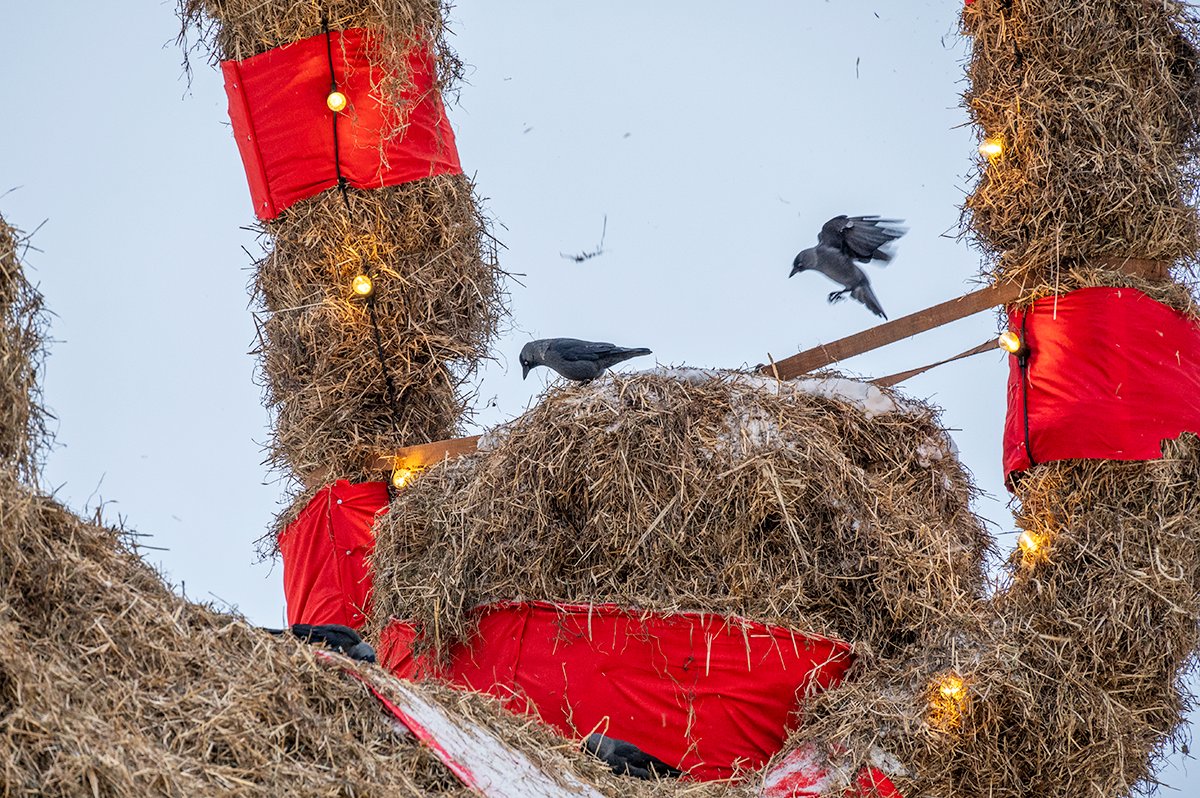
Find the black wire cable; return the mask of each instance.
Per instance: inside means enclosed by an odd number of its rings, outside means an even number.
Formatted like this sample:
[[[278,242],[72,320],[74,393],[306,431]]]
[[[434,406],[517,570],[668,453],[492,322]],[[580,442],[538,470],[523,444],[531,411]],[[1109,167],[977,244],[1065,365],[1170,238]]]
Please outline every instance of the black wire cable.
[[[340,169],[340,150],[338,134],[338,126],[339,112],[332,112],[332,130],[334,149],[335,170],[338,188],[341,193],[348,214],[350,207],[347,182]],[[322,26],[326,41],[327,56],[330,78],[330,93],[336,92],[338,87],[333,56],[332,38],[328,23],[327,13],[322,12]]]
[[[386,388],[386,397],[394,415],[396,410],[397,393],[392,375],[387,363],[378,318],[374,293],[365,298],[377,357],[379,361]],[[338,121],[341,113],[334,111],[332,115],[335,172],[337,177],[337,185],[343,199],[348,218],[352,212],[348,194],[348,186],[340,165],[340,151],[338,135]],[[330,77],[330,93],[336,92],[338,88],[333,54],[332,37],[328,22],[327,12],[322,12],[322,26],[326,41],[326,46]],[[361,260],[364,275],[374,283],[369,262],[364,256]],[[393,419],[399,427],[398,417]]]
[[[1033,312],[1031,308],[1022,314],[1021,329],[1021,345],[1025,351],[1017,355],[1022,388],[1022,411],[1026,452],[1030,467],[1036,465],[1031,446],[1030,437],[1030,428],[1028,402],[1028,368],[1030,353],[1026,339],[1026,322],[1029,312]]]

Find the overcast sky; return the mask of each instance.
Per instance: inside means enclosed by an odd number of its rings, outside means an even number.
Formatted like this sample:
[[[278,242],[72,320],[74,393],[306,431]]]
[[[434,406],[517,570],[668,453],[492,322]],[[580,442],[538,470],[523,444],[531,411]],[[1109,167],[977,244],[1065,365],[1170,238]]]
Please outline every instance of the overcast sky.
[[[733,367],[754,364],[869,327],[875,319],[862,306],[824,302],[833,285],[813,273],[786,279],[792,258],[832,215],[874,213],[904,217],[910,229],[889,269],[869,267],[877,295],[892,319],[971,290],[979,255],[955,240],[960,205],[972,183],[975,136],[959,106],[966,46],[958,37],[956,0],[774,0],[740,4],[668,0],[657,3],[461,0],[453,15],[453,44],[469,68],[458,104],[451,109],[464,168],[475,177],[503,244],[502,267],[521,276],[512,287],[513,324],[480,381],[482,426],[522,413],[550,376],[541,369],[522,382],[516,352],[531,337],[569,336],[651,347],[659,363]],[[235,607],[259,624],[284,623],[279,564],[256,561],[253,544],[278,508],[280,489],[261,465],[268,421],[254,377],[253,324],[247,303],[254,220],[241,164],[229,130],[220,75],[198,59],[190,88],[182,74],[173,3],[112,0],[106,4],[1,0],[0,70],[9,77],[0,140],[0,195],[0,213],[27,231],[43,222],[28,263],[55,315],[45,399],[56,416],[58,446],[49,459],[46,482],[75,509],[106,503],[105,513],[150,536],[148,556],[190,597]],[[1006,366],[998,351],[946,366],[906,383],[905,390],[941,405],[965,462],[987,494],[976,509],[991,521],[1003,552],[1015,543],[999,466]],[[947,357],[995,336],[997,319],[985,313],[848,362],[856,373],[879,376]],[[1176,756],[1163,778],[1183,795],[1200,797]],[[597,248],[607,215],[603,254],[580,265],[559,256]]]

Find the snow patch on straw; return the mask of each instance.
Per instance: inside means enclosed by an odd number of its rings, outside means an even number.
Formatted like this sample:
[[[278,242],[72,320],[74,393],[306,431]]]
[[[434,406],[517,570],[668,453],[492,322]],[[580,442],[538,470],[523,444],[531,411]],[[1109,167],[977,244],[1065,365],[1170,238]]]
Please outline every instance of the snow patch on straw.
[[[664,377],[697,385],[716,380],[725,381],[738,386],[785,395],[792,393],[800,393],[832,399],[854,405],[863,411],[868,419],[889,413],[916,412],[918,407],[894,398],[873,384],[842,377],[812,377],[787,381],[781,381],[771,377],[698,368],[660,368],[633,373]]]

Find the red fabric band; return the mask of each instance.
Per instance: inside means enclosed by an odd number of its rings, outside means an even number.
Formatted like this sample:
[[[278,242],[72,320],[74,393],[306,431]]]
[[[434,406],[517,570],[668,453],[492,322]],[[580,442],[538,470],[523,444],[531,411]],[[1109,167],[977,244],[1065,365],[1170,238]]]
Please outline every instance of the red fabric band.
[[[408,54],[409,84],[401,109],[381,101],[378,88],[386,73],[370,59],[374,45],[369,32],[363,29],[330,32],[336,85],[350,104],[336,115],[327,105],[331,82],[326,36],[321,34],[239,61],[222,62],[231,122],[246,173],[257,218],[272,220],[294,203],[337,185],[338,165],[349,186],[369,190],[437,175],[462,173],[453,133],[434,83],[435,63],[430,50],[414,47]],[[336,160],[332,117],[338,117]]]
[[[729,778],[740,768],[759,768],[781,748],[789,730],[795,726],[802,697],[839,683],[852,660],[851,647],[844,642],[794,633],[784,628],[696,613],[664,614],[634,611],[611,605],[564,605],[545,602],[503,603],[477,608],[478,630],[469,644],[452,647],[447,667],[416,659],[411,648],[420,635],[412,625],[393,621],[380,639],[380,661],[401,677],[437,676],[458,685],[512,700],[511,709],[534,713],[567,736],[580,738],[596,730],[630,742],[699,779]]]
[[[1200,432],[1200,325],[1135,289],[1095,287],[1037,300],[1027,312],[1009,310],[1010,329],[1021,335],[1030,352],[1024,374],[1016,356],[1010,358],[1007,416],[1004,433],[1004,468],[1006,479],[1036,463],[1072,459],[1148,460],[1161,458],[1161,442],[1187,431]],[[1028,420],[1029,452],[1026,446],[1026,412]]]
[[[282,557],[288,624],[340,624],[355,628],[362,627],[368,613],[372,580],[366,560],[374,545],[372,529],[377,515],[387,510],[389,503],[387,484],[383,482],[350,483],[341,479],[318,492],[296,519],[287,526],[278,539]]]

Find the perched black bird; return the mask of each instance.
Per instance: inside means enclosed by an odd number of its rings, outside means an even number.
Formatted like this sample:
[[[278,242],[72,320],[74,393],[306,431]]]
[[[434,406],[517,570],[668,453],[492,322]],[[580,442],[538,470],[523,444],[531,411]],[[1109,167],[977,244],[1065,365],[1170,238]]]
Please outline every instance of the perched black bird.
[[[540,365],[547,366],[566,378],[577,381],[588,381],[598,377],[611,366],[634,357],[652,354],[651,350],[644,348],[622,348],[609,343],[591,342],[569,338],[552,338],[532,341],[524,345],[519,357],[523,372],[523,380],[530,370]]]
[[[360,637],[355,630],[349,627],[335,624],[321,625],[295,624],[290,627],[290,633],[305,642],[324,645],[357,660],[373,663],[377,662],[374,649]],[[289,631],[285,629],[264,629],[269,633],[279,635]]]
[[[584,742],[584,750],[608,764],[614,773],[621,775],[629,775],[643,779],[674,777],[682,776],[682,771],[643,751],[631,743],[597,733],[592,733]]]
[[[843,286],[844,290],[832,292],[827,299],[831,303],[839,301],[848,293],[879,317],[887,318],[870,285],[867,275],[855,262],[866,263],[874,261],[885,263],[891,259],[891,253],[887,251],[887,245],[904,235],[908,230],[898,226],[904,220],[882,219],[877,216],[852,216],[840,215],[828,221],[821,229],[816,247],[803,250],[795,257],[789,277],[806,270],[816,270]]]

